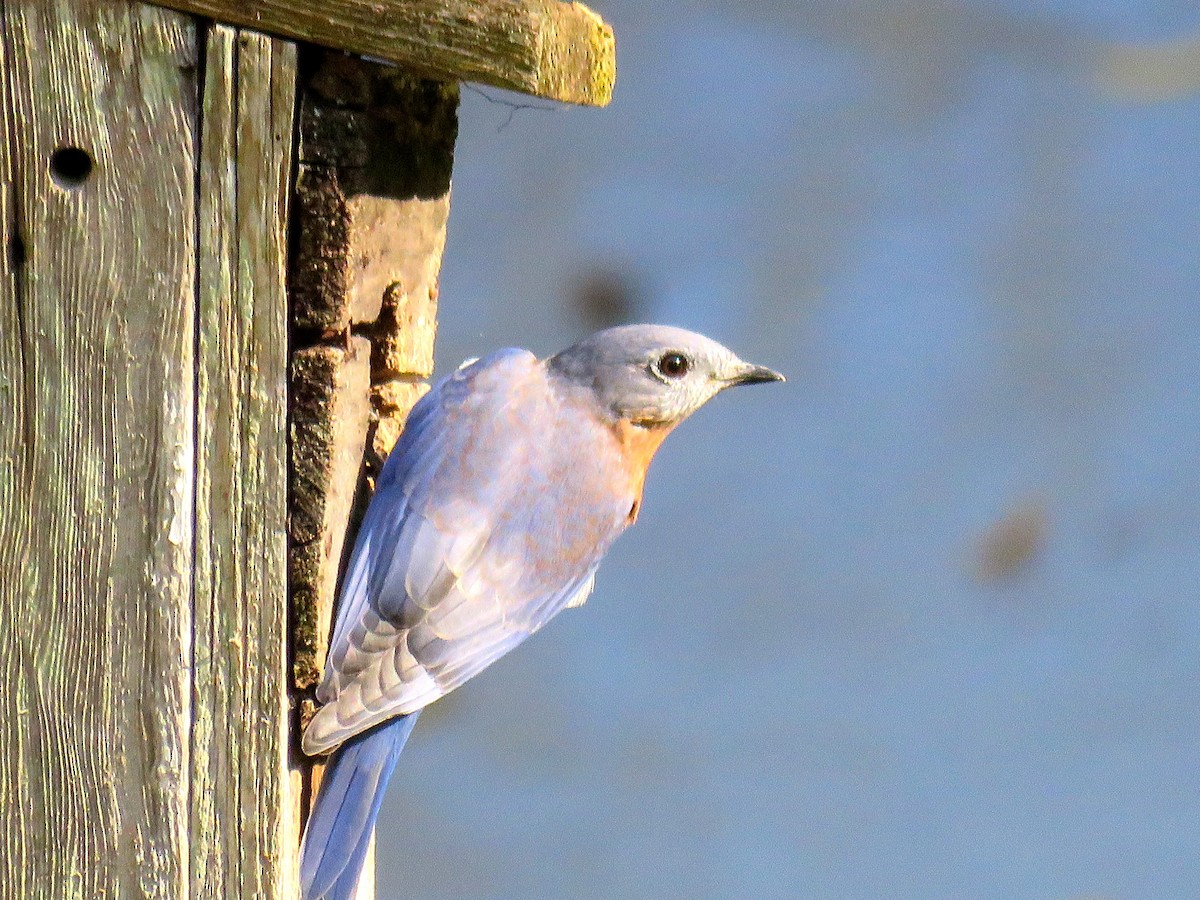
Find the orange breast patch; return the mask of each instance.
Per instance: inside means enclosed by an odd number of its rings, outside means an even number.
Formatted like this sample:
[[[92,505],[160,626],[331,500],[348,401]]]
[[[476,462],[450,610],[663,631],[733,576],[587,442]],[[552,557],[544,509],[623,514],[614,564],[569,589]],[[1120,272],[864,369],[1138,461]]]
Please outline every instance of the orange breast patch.
[[[630,479],[630,484],[635,500],[629,514],[629,520],[631,524],[636,521],[641,502],[646,474],[652,458],[674,426],[646,427],[638,426],[626,421],[620,421],[615,428],[617,439],[622,452]]]

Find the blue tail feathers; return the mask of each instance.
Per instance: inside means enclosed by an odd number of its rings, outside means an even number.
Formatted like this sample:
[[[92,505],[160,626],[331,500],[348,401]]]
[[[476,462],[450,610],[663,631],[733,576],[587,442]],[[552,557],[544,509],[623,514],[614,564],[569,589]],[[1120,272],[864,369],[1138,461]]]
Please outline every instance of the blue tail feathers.
[[[393,770],[416,721],[418,712],[391,719],[349,740],[334,752],[320,786],[305,832],[301,853],[301,895],[304,900],[352,900],[384,793]]]

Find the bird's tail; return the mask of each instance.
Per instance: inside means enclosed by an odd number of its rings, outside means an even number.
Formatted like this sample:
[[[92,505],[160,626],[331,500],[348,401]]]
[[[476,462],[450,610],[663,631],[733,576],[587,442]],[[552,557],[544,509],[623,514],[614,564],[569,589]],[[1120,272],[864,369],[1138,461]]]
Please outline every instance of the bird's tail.
[[[302,900],[349,900],[353,898],[385,789],[402,750],[417,719],[418,712],[391,719],[347,741],[332,754],[307,824],[301,850],[300,876]]]

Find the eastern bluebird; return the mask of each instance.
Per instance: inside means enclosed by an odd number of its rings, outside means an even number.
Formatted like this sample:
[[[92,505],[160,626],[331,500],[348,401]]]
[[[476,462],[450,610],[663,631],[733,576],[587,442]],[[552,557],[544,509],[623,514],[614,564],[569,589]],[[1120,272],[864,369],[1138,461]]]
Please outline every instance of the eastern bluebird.
[[[677,328],[635,324],[601,331],[545,361],[513,348],[468,363],[439,383],[412,409],[401,438],[387,460],[360,529],[346,573],[324,678],[316,695],[324,704],[304,731],[302,746],[308,755],[334,751],[307,826],[300,862],[304,900],[348,900],[353,896],[385,787],[421,709],[466,681],[530,636],[562,609],[585,603],[599,562],[618,535],[637,519],[648,464],[668,432],[722,390],[732,385],[783,380],[775,371],[745,363],[715,341]]]

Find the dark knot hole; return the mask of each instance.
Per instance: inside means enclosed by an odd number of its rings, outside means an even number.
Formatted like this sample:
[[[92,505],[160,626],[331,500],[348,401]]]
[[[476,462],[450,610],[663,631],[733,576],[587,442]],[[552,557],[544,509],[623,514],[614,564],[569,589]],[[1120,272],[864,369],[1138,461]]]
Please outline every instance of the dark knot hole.
[[[72,190],[82,186],[93,170],[93,161],[90,155],[83,149],[76,147],[60,147],[54,151],[50,158],[50,171],[52,178],[57,185],[63,189]]]

